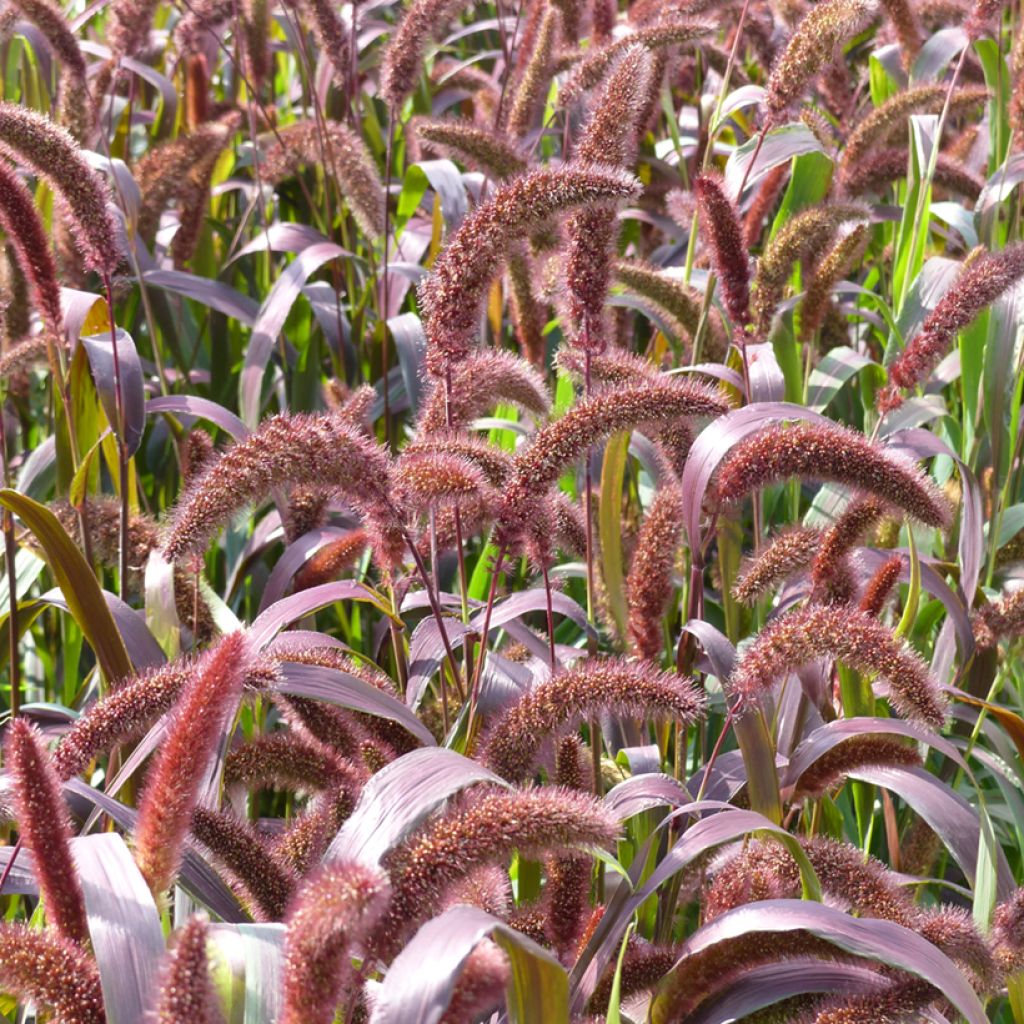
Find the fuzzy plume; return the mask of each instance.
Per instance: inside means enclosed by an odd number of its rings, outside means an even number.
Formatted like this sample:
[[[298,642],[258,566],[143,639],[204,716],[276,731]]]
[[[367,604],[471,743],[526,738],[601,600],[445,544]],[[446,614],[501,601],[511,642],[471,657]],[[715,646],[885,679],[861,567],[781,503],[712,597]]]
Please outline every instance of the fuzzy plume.
[[[1024,243],[1017,243],[997,253],[983,253],[968,261],[950,288],[925,319],[920,329],[904,350],[889,367],[889,383],[878,397],[878,408],[885,413],[903,404],[902,390],[920,385],[952,344],[958,333],[976,319],[980,313],[1024,276]]]
[[[639,45],[648,50],[657,50],[693,42],[714,32],[715,26],[704,22],[675,21],[641,28],[623,38],[588,51],[575,67],[570,77],[560,91],[561,103],[566,104],[574,102],[601,82],[610,67],[627,50]]]
[[[613,271],[616,280],[652,303],[681,327],[691,338],[695,338],[699,326],[703,297],[699,292],[684,283],[682,279],[640,259],[615,260]],[[710,345],[706,349],[714,357],[724,357],[727,346],[725,333],[716,314],[712,312],[708,320]]]
[[[797,526],[780,531],[763,548],[743,561],[732,591],[734,599],[741,603],[751,605],[778,585],[796,573],[808,568],[814,560],[822,540],[822,532],[816,529]]]
[[[134,56],[147,44],[154,17],[159,5],[158,0],[113,0],[108,9],[107,22],[105,28],[105,40],[110,48],[112,59],[116,61],[125,56]]]
[[[852,585],[847,566],[849,554],[871,527],[880,521],[886,512],[886,505],[873,495],[861,495],[853,499],[824,535],[812,566],[811,577],[817,595],[825,595],[828,599],[848,602],[852,597]]]
[[[354,500],[380,505],[388,472],[387,458],[381,447],[332,414],[282,414],[265,421],[252,435],[228,448],[187,490],[173,516],[164,548],[166,558],[173,561],[187,553],[200,552],[218,528],[253,502],[266,496],[273,488],[301,485],[339,490]]]
[[[550,408],[550,396],[543,376],[527,362],[505,350],[488,350],[474,353],[451,367],[451,386],[446,399],[446,388],[437,382],[429,392],[418,422],[418,429],[424,434],[442,431],[450,424],[453,429],[467,426],[471,420],[491,410],[500,402],[510,403],[539,417],[546,416]]]
[[[392,475],[395,500],[404,508],[416,514],[426,513],[430,509],[454,505],[487,496],[488,486],[482,470],[472,461],[459,455],[436,451],[423,451],[411,454],[403,454],[396,460]]]
[[[135,833],[135,858],[154,895],[163,893],[173,882],[180,862],[182,844],[188,831],[204,777],[229,718],[234,714],[244,681],[249,674],[254,657],[244,634],[236,631],[221,639],[186,685],[156,762],[150,770],[140,804]]]
[[[413,118],[410,124],[410,130],[422,144],[446,156],[457,159],[497,180],[513,177],[524,172],[528,165],[526,160],[504,135],[465,119],[437,119],[425,118]]]
[[[389,40],[382,59],[379,84],[381,96],[397,116],[402,105],[415,89],[425,62],[425,52],[430,42],[444,32],[452,17],[465,6],[465,0],[412,0]]]
[[[878,5],[872,0],[824,0],[808,10],[775,63],[768,81],[765,103],[767,127],[772,127],[781,123],[790,109],[800,100],[806,87],[815,79],[834,57],[839,48],[852,37],[863,31],[875,16]]]
[[[551,70],[556,48],[561,34],[561,16],[557,6],[546,6],[534,43],[512,96],[506,127],[510,137],[521,140],[533,127],[542,109],[551,83]]]
[[[895,94],[869,112],[851,131],[844,147],[840,165],[840,180],[845,184],[872,155],[896,138],[906,138],[910,116],[916,114],[939,114],[945,104],[948,91],[947,83],[917,85]],[[961,113],[984,102],[988,94],[984,87],[969,86],[955,91],[950,98],[950,115]]]
[[[543,333],[547,318],[546,308],[537,298],[533,283],[534,270],[525,243],[518,243],[510,248],[508,256],[507,277],[509,311],[521,357],[534,367],[543,368],[545,360],[546,344]]]
[[[215,860],[221,863],[236,881],[235,887],[256,920],[275,921],[282,918],[290,901],[295,884],[295,876],[271,856],[266,844],[250,824],[232,814],[203,807],[196,807],[192,815],[191,830],[194,837],[210,850]]]
[[[860,611],[875,617],[879,617],[898,584],[903,568],[903,559],[898,555],[894,555],[885,562],[872,576],[864,587],[859,604]]]
[[[868,766],[882,766],[905,767],[921,765],[921,758],[915,747],[900,738],[889,735],[866,733],[852,736],[837,745],[820,757],[802,773],[794,786],[793,799],[817,799],[841,783],[852,772]]]
[[[326,745],[289,732],[280,732],[256,738],[231,750],[225,759],[223,772],[224,784],[226,788],[240,787],[250,791],[262,788],[314,791],[333,787],[349,774],[357,787],[362,781],[362,776],[352,766],[340,761]]]
[[[766,221],[770,218],[785,184],[790,172],[789,163],[784,163],[775,167],[764,176],[759,187],[744,216],[743,223],[743,243],[747,249],[753,247],[761,237]]]
[[[611,277],[611,260],[617,248],[620,231],[613,203],[605,203],[579,211],[569,220],[565,275],[571,342],[593,352],[602,352],[607,342],[603,314]],[[650,53],[644,47],[630,46],[623,50],[609,73],[580,138],[577,150],[578,158],[585,161],[601,161],[623,168],[632,166],[635,159],[640,114],[649,89],[652,70]]]
[[[0,101],[0,146],[20,158],[51,185],[64,209],[77,246],[87,266],[111,275],[120,263],[121,254],[113,219],[107,207],[107,190],[102,178],[86,161],[74,139],[67,131],[45,117],[23,106]]]
[[[295,575],[293,588],[297,592],[336,579],[341,573],[353,567],[359,562],[369,543],[366,532],[356,528],[329,542],[315,552]]]
[[[14,719],[8,730],[5,746],[7,768],[12,782],[16,820],[24,843],[35,859],[35,871],[48,922],[61,937],[84,945],[89,935],[83,894],[71,851],[71,826],[67,808],[60,791],[60,781],[51,763],[41,736],[37,730],[24,719]]]
[[[190,657],[183,657],[164,665],[150,669],[120,684],[118,688],[90,706],[74,723],[64,735],[54,753],[54,766],[62,782],[83,771],[94,757],[140,735],[175,704],[186,684],[194,678],[200,662]]]
[[[1008,975],[1017,975],[1024,970],[1024,888],[1018,888],[1009,898],[997,906],[993,916],[991,936],[991,943],[995,960],[1000,969]]]
[[[361,940],[373,926],[386,907],[389,890],[387,879],[380,871],[354,862],[340,861],[323,867],[307,881],[297,895],[288,917],[284,953],[283,1008],[279,1024],[329,1024],[334,1020],[336,1004],[341,993],[347,951],[353,943]]]
[[[12,0],[12,5],[41,31],[57,60],[59,68],[59,91],[56,113],[57,120],[79,143],[84,143],[90,128],[90,100],[88,88],[86,62],[77,40],[61,8],[50,0]]]
[[[798,1022],[802,1024],[806,1021],[810,1024],[901,1024],[914,1020],[921,1020],[923,1010],[940,996],[935,988],[923,980],[905,975],[898,975],[878,992],[856,996],[833,996],[820,1001],[810,1013]]]
[[[591,658],[538,686],[504,711],[491,726],[483,743],[480,758],[495,772],[510,781],[522,781],[531,774],[544,739],[580,717],[600,712],[638,717],[649,715],[668,717],[688,726],[703,717],[705,701],[690,679],[671,672],[661,672],[652,664],[613,658]]]
[[[591,909],[590,900],[592,869],[590,857],[583,855],[552,857],[546,861],[546,883],[544,893],[545,933],[548,941],[556,952],[567,962],[571,963]]]
[[[536,518],[549,490],[566,468],[578,460],[593,446],[613,433],[649,424],[660,426],[691,416],[715,416],[726,412],[727,406],[714,390],[688,379],[661,378],[607,389],[580,401],[560,419],[549,424],[535,434],[532,442],[517,453],[511,478],[505,488],[498,518],[498,543],[504,546],[516,545],[529,537],[543,541],[539,533],[544,523]],[[544,557],[543,543],[536,555]]]
[[[837,482],[876,495],[927,525],[943,527],[950,522],[950,508],[948,502],[932,481],[911,462],[851,429],[830,424],[798,424],[791,427],[774,427],[750,436],[734,448],[720,465],[715,485],[716,498],[724,506],[734,505],[753,492],[793,476],[801,479]]]
[[[379,237],[383,232],[386,203],[385,191],[378,171],[362,137],[346,124],[332,120],[323,121],[305,120],[278,130],[267,140],[260,166],[261,179],[276,184],[295,175],[302,166],[319,164],[335,179],[339,191],[344,198],[361,228],[371,238]]]
[[[848,196],[861,196],[867,193],[882,195],[891,183],[903,181],[907,174],[909,155],[906,149],[887,148],[875,151],[870,154],[845,176],[842,187]],[[984,179],[964,165],[961,161],[944,154],[939,154],[932,180],[934,184],[959,194],[972,201],[976,201],[984,186]]]
[[[389,959],[400,947],[406,936],[416,929],[448,887],[483,865],[507,863],[514,849],[527,858],[543,852],[566,852],[580,846],[608,846],[618,834],[618,822],[597,800],[585,794],[548,787],[540,789],[504,790],[476,794],[447,811],[441,818],[426,826],[389,856],[388,865],[393,891],[391,903],[374,936],[373,948],[384,959]]]
[[[1024,633],[1024,587],[1015,591],[1006,591],[996,600],[985,605],[972,615],[972,626],[976,643],[980,649],[987,650],[995,647],[1000,638],[1015,639]]]
[[[432,374],[443,375],[446,366],[455,365],[469,354],[478,326],[479,310],[488,287],[506,257],[508,247],[554,215],[571,208],[614,199],[626,199],[637,193],[638,184],[633,177],[617,169],[587,164],[569,164],[557,169],[541,168],[497,187],[489,199],[468,215],[436,260],[433,271],[420,287],[420,305],[423,310],[428,343],[427,364]]]
[[[223,1019],[210,973],[207,951],[209,925],[206,916],[197,914],[191,917],[179,931],[174,949],[168,956],[160,991],[155,1018],[156,1024],[221,1024]]]
[[[850,232],[839,239],[820,263],[807,287],[805,295],[800,307],[800,337],[803,342],[809,342],[821,326],[826,317],[834,288],[860,259],[869,240],[869,228],[863,224],[857,226]]]
[[[889,683],[889,702],[900,716],[937,728],[945,720],[945,699],[938,683],[931,675],[925,662],[907,644],[876,619],[850,606],[808,605],[772,620],[756,637],[738,662],[730,681],[730,690],[742,701],[754,701],[784,676],[819,657],[831,657],[861,672],[877,674]]]
[[[685,497],[676,483],[672,481],[659,490],[644,519],[631,564],[626,584],[628,604],[628,634],[631,648],[639,657],[652,661],[660,659],[664,644],[662,621],[672,594],[672,575],[684,518]]]
[[[891,24],[901,49],[904,67],[909,69],[923,42],[922,31],[914,6],[909,0],[881,0],[881,5]]]
[[[767,245],[757,265],[753,303],[755,328],[759,336],[767,335],[778,305],[783,296],[786,284],[798,260],[812,264],[820,255],[843,223],[870,219],[870,212],[866,207],[851,203],[826,203],[802,211],[787,222]]]
[[[188,134],[166,142],[150,150],[138,163],[134,173],[142,195],[137,226],[138,235],[151,245],[159,226],[161,216],[169,203],[176,201],[184,222],[188,215],[188,206],[198,198],[198,192],[206,183],[206,169],[212,174],[213,166],[220,154],[229,144],[241,121],[240,114],[232,112],[217,121],[204,123]]]
[[[1001,16],[1007,0],[976,0],[964,25],[964,29],[971,43],[994,29],[998,37],[998,27],[994,24]]]
[[[355,806],[355,799],[344,785],[320,794],[306,806],[303,812],[295,817],[289,827],[274,840],[272,850],[274,858],[288,869],[300,875],[304,875],[321,860],[344,821],[350,816]]]
[[[463,965],[447,1007],[437,1024],[461,1024],[487,1017],[503,1005],[505,989],[511,977],[511,971],[507,954],[493,941],[485,939],[475,947]]]
[[[512,459],[509,454],[482,440],[454,431],[445,431],[430,434],[421,440],[413,440],[403,449],[403,453],[410,456],[430,453],[456,457],[474,464],[482,473],[487,483],[493,487],[500,487],[511,473]]]
[[[0,927],[0,990],[20,1000],[33,1002],[52,1013],[54,1024],[107,1024],[99,974],[94,960],[77,944],[49,931],[39,931],[20,924],[2,923]]]
[[[700,175],[693,184],[702,228],[707,236],[712,260],[722,288],[725,306],[734,325],[741,330],[750,322],[750,276],[749,261],[736,208],[725,192],[721,179],[710,175]]]
[[[351,57],[352,51],[350,33],[339,15],[337,6],[326,0],[296,0],[296,5],[302,10],[322,54],[331,65],[335,85],[341,90],[348,89],[351,70]]]
[[[30,193],[12,169],[0,162],[0,224],[16,255],[21,272],[28,283],[32,300],[42,320],[45,332],[54,340],[64,338],[60,287],[49,241]]]
[[[623,959],[620,980],[620,995],[623,1000],[627,997],[655,987],[670,970],[680,956],[677,949],[647,942],[631,935]],[[609,965],[589,1000],[588,1009],[597,1016],[596,1020],[603,1020],[609,1003],[617,966],[614,962]]]

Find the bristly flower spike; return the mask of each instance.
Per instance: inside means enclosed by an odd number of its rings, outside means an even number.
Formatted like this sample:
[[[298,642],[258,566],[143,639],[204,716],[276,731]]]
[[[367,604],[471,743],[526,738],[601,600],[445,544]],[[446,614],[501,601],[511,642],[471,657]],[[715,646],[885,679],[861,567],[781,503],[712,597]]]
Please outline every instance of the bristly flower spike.
[[[898,555],[892,555],[874,574],[865,586],[859,602],[860,610],[875,617],[879,617],[899,582],[903,569],[903,558]]]
[[[51,184],[66,209],[77,245],[87,265],[109,275],[115,271],[121,259],[121,251],[112,217],[107,206],[107,190],[101,176],[85,161],[77,144],[67,131],[45,117],[23,106],[0,101],[0,146],[15,154]]]
[[[284,955],[283,1004],[280,1024],[330,1024],[335,1018],[335,1009],[341,993],[346,963],[345,954],[352,944],[363,939],[386,909],[389,893],[388,878],[379,870],[349,861],[340,861],[324,866],[309,879],[297,895],[286,923]]]
[[[194,914],[180,930],[173,950],[169,956],[161,986],[155,1020],[157,1024],[222,1024],[223,1020],[210,974],[210,967],[207,954],[208,921],[205,915]]]
[[[948,525],[952,514],[949,503],[935,484],[909,460],[870,440],[861,433],[837,424],[813,423],[767,429],[749,437],[733,448],[720,466],[714,488],[718,501],[724,505],[734,505],[756,491],[790,477],[839,483],[876,495],[927,525],[941,527]]]
[[[945,721],[946,699],[923,659],[891,630],[873,617],[852,606],[808,605],[774,619],[765,626],[746,650],[735,668],[729,684],[730,691],[743,701],[755,701],[785,675],[820,657],[831,657],[861,672],[877,674],[889,683],[889,702],[900,716],[937,728]]]
[[[539,789],[501,790],[474,795],[447,811],[444,816],[428,825],[389,855],[388,864],[394,894],[387,912],[377,928],[370,945],[375,953],[387,961],[444,895],[448,887],[485,864],[506,864],[513,850],[519,850],[522,856],[532,857],[545,852],[567,852],[582,846],[608,846],[618,836],[619,824],[614,815],[590,795],[547,786]]]
[[[551,83],[551,68],[561,31],[561,14],[555,6],[548,6],[541,20],[540,27],[528,59],[513,94],[506,127],[512,139],[521,139],[530,131],[543,107],[544,101]]]
[[[734,325],[740,330],[750,322],[750,273],[749,260],[737,211],[734,204],[726,194],[721,179],[711,175],[701,175],[693,183],[701,224],[708,238],[711,255],[722,289],[725,306]]]
[[[542,544],[536,555],[543,556],[544,542],[540,532],[545,526],[541,512],[549,490],[564,470],[578,460],[594,445],[616,431],[649,425],[661,427],[691,416],[717,416],[727,411],[726,403],[715,390],[691,380],[663,377],[603,390],[578,402],[560,419],[548,424],[534,435],[533,441],[517,453],[511,478],[503,489],[502,505],[498,517],[497,543],[510,548],[532,537]]]
[[[631,647],[639,657],[655,662],[660,658],[664,645],[662,621],[672,593],[672,574],[684,519],[685,501],[678,485],[674,480],[663,485],[656,495],[644,519],[626,582],[628,609],[628,636]]]
[[[52,932],[33,929],[21,924],[2,923],[0,927],[0,990],[21,1000],[35,1002],[40,1008],[52,1011],[55,1024],[107,1024],[99,972],[94,961],[79,945]]]
[[[249,673],[254,656],[244,633],[236,632],[224,636],[204,660],[202,665],[181,696],[162,748],[148,776],[140,804],[135,831],[135,858],[154,895],[163,894],[173,881],[179,867],[183,843],[199,798],[199,789],[229,717],[234,715],[243,684]]]
[[[662,715],[688,726],[703,717],[705,706],[703,697],[690,679],[673,672],[662,672],[654,664],[614,658],[590,658],[538,686],[498,716],[488,730],[481,749],[480,759],[496,773],[515,783],[529,777],[543,739],[579,717],[601,711],[628,716]]]
[[[604,351],[607,333],[603,314],[611,277],[611,266],[620,231],[614,203],[601,203],[578,212],[569,220],[565,275],[571,343],[593,352]],[[586,161],[600,161],[625,169],[634,165],[640,113],[648,92],[652,73],[651,55],[644,47],[631,46],[622,50],[620,58],[611,69],[578,143],[577,158]]]
[[[1015,638],[1024,633],[1024,587],[1015,591],[1006,591],[996,600],[985,605],[972,615],[972,625],[977,645],[983,649],[990,649],[995,647],[1000,637]]]
[[[39,732],[23,718],[17,718],[9,726],[5,747],[7,766],[12,782],[15,812],[20,833],[35,862],[35,871],[48,922],[61,937],[84,945],[89,936],[84,898],[70,846],[71,834],[69,814],[60,789],[60,782],[54,770]]]
[[[876,524],[886,513],[886,505],[873,495],[862,495],[854,498],[824,535],[812,567],[811,577],[815,590],[816,600],[822,595],[844,601],[852,599],[847,569],[848,555],[868,530]]]
[[[1024,243],[1017,243],[997,253],[983,253],[967,263],[950,288],[924,321],[920,330],[889,368],[889,383],[879,396],[878,407],[881,412],[888,412],[902,404],[901,390],[923,384],[929,373],[951,345],[959,332],[975,320],[979,314],[1024,276]]]
[[[394,499],[399,505],[415,514],[424,514],[430,510],[481,499],[489,503],[492,499],[484,473],[474,462],[463,456],[440,451],[423,451],[410,454],[403,453],[396,461],[392,473]]]
[[[796,526],[779,532],[753,556],[744,559],[732,591],[734,599],[740,603],[751,605],[778,585],[794,574],[808,568],[814,560],[822,541],[822,531],[808,527]]]
[[[219,527],[250,504],[266,496],[272,488],[301,485],[339,490],[355,500],[378,501],[385,492],[388,470],[387,456],[381,448],[335,414],[282,414],[265,421],[251,436],[232,445],[187,489],[172,518],[164,548],[165,558],[173,561],[188,553],[199,552]]]
[[[490,198],[475,209],[465,220],[440,254],[429,277],[420,285],[420,303],[425,315],[425,329],[428,341],[427,366],[431,373],[439,376],[469,354],[478,326],[478,314],[487,288],[506,258],[508,246],[557,213],[603,200],[626,199],[636,194],[639,184],[632,176],[620,170],[593,165],[569,164],[557,169],[542,168],[498,186]]]
[[[766,127],[773,127],[782,122],[790,109],[801,97],[806,87],[831,61],[839,47],[866,28],[876,14],[877,6],[875,0],[824,0],[808,11],[774,65],[768,81],[765,107],[767,112]]]
[[[524,172],[528,166],[527,161],[509,142],[505,136],[468,120],[455,118],[443,119],[415,118],[410,122],[409,129],[421,142],[444,155],[460,160],[496,179],[513,177]]]

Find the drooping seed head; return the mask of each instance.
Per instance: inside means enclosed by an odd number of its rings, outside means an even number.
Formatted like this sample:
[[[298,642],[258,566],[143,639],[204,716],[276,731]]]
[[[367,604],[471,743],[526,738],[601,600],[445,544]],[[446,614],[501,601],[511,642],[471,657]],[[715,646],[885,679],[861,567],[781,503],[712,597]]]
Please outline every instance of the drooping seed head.
[[[369,544],[365,530],[355,529],[329,542],[315,552],[295,576],[293,585],[295,592],[328,582],[335,579],[343,572],[358,564]]]
[[[432,374],[443,375],[447,366],[454,366],[469,353],[478,327],[479,311],[487,289],[506,257],[510,246],[556,214],[593,203],[628,198],[637,193],[638,184],[633,177],[617,169],[585,164],[568,164],[556,169],[542,168],[498,186],[488,199],[468,215],[440,254],[429,277],[421,284],[419,293],[428,343],[427,364]]]
[[[422,117],[413,119],[410,123],[409,130],[414,133],[421,143],[445,156],[459,160],[497,180],[513,177],[524,172],[528,166],[527,161],[508,140],[505,136],[472,121],[458,118],[440,119]]]
[[[888,766],[903,767],[920,765],[921,758],[916,748],[897,737],[884,734],[865,733],[851,736],[814,761],[801,775],[794,787],[793,799],[817,799],[844,781],[849,774],[864,767]]]
[[[641,717],[647,715],[663,716],[688,726],[704,716],[704,699],[691,680],[674,672],[662,672],[649,663],[612,658],[591,658],[539,685],[501,713],[489,728],[481,746],[480,759],[494,771],[510,781],[522,781],[531,774],[544,739],[580,717],[599,712]]]
[[[387,456],[380,447],[334,415],[322,414],[284,414],[268,419],[249,437],[232,445],[201,477],[188,487],[172,518],[164,550],[165,557],[173,561],[185,554],[201,551],[212,534],[229,519],[255,501],[263,498],[274,488],[300,485],[340,490],[352,499],[379,503],[387,477]]]
[[[474,870],[486,864],[507,864],[514,850],[528,858],[546,852],[566,852],[582,846],[608,846],[618,834],[618,822],[597,800],[586,794],[548,787],[538,789],[502,790],[476,794],[445,812],[441,818],[423,828],[388,857],[393,893],[390,907],[377,929],[372,944],[375,953],[388,960],[436,904],[448,887]]]
[[[834,57],[839,48],[866,28],[877,14],[876,0],[825,0],[808,10],[775,63],[768,81],[765,103],[767,127],[772,127],[782,122],[788,112],[799,100],[807,87]]]
[[[800,424],[790,427],[772,427],[749,437],[734,448],[720,465],[714,489],[718,502],[725,506],[734,505],[756,491],[791,477],[839,483],[876,495],[927,525],[945,527],[950,521],[950,506],[939,489],[909,460],[871,441],[862,434],[836,424]]]
[[[479,500],[490,501],[490,490],[483,472],[477,464],[463,456],[436,451],[422,451],[410,454],[403,453],[396,461],[392,473],[395,500],[404,508],[414,514],[425,514],[430,510]]]
[[[659,490],[644,519],[632,560],[626,584],[628,611],[628,637],[633,652],[641,658],[655,663],[659,660],[664,646],[663,621],[672,593],[672,574],[683,525],[685,501],[679,486],[673,481]]]
[[[811,577],[815,593],[819,599],[823,596],[831,600],[848,600],[853,596],[847,592],[846,574],[847,556],[863,537],[886,513],[886,505],[876,497],[869,494],[855,497],[824,535],[812,566]]]
[[[902,390],[923,384],[931,371],[952,344],[958,333],[976,319],[979,314],[1024,276],[1024,243],[1016,243],[997,253],[983,253],[967,263],[950,288],[924,321],[920,329],[904,350],[889,367],[889,383],[879,396],[878,406],[883,413],[902,405]]]
[[[191,830],[194,837],[210,851],[214,859],[224,866],[235,882],[234,888],[256,920],[275,921],[282,919],[291,899],[296,882],[294,874],[272,857],[263,839],[249,823],[230,813],[197,806],[192,814]]]
[[[741,566],[732,591],[734,599],[741,603],[751,605],[791,576],[809,567],[817,555],[822,539],[821,530],[798,526],[782,530],[773,536],[770,541],[755,554],[745,559]]]
[[[121,253],[113,218],[107,206],[108,191],[103,180],[84,158],[76,142],[66,130],[42,115],[19,104],[0,102],[0,146],[25,162],[51,185],[64,209],[78,249],[87,266],[111,275],[120,263]]]
[[[1001,637],[1012,640],[1024,633],[1024,588],[1013,591],[1004,591],[998,599],[983,606],[972,615],[972,626],[976,643],[982,650],[994,648]]]
[[[1015,975],[1024,970],[1024,888],[1018,888],[1010,897],[997,906],[993,915],[991,941],[995,961],[1004,974]]]
[[[49,925],[63,938],[82,944],[87,941],[89,934],[83,893],[71,851],[71,830],[69,814],[60,789],[60,782],[51,762],[40,734],[27,720],[18,717],[10,724],[5,743],[6,766],[12,782],[15,814],[22,841],[34,857],[36,874]]]
[[[730,690],[742,701],[752,701],[768,691],[787,674],[820,657],[831,657],[861,672],[875,673],[889,683],[889,701],[898,715],[932,727],[940,727],[945,719],[946,700],[937,682],[931,675],[925,662],[906,643],[876,619],[851,606],[809,605],[773,619],[755,638],[738,662],[729,683]]]
[[[866,157],[843,178],[843,186],[845,194],[858,197],[868,193],[883,194],[890,184],[904,180],[907,174],[909,155],[908,149],[886,148],[874,151]],[[960,161],[945,154],[938,154],[932,180],[935,185],[958,193],[975,202],[984,187],[984,179]]]
[[[834,288],[860,259],[869,240],[869,228],[862,223],[838,240],[820,263],[807,287],[799,312],[800,336],[805,343],[809,342],[822,325],[828,311]]]

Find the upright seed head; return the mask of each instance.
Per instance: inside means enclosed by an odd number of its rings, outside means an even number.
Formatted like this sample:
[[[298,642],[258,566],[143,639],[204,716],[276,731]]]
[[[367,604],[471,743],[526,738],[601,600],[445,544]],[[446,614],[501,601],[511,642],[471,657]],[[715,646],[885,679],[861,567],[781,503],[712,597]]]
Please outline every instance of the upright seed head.
[[[929,526],[944,527],[950,522],[950,508],[942,491],[911,462],[851,429],[831,424],[800,424],[790,427],[774,427],[751,436],[732,449],[720,466],[713,490],[722,505],[734,505],[755,491],[790,477],[841,483],[879,497]]]
[[[107,43],[110,47],[112,60],[116,61],[125,56],[133,57],[147,44],[154,16],[159,5],[158,0],[113,0],[108,9],[107,21],[105,34]]]
[[[851,600],[852,594],[847,591],[847,556],[869,530],[882,519],[886,512],[886,505],[876,497],[869,494],[855,497],[825,533],[812,566],[811,577],[817,595],[823,594],[833,600]]]
[[[308,22],[321,53],[330,64],[336,87],[342,90],[348,89],[351,70],[352,43],[349,30],[339,16],[337,6],[326,0],[297,0],[297,6],[300,7]]]
[[[328,1024],[335,1019],[335,1007],[341,992],[347,951],[353,943],[363,939],[387,907],[389,888],[387,878],[378,870],[348,860],[322,866],[300,889],[287,919],[284,952],[283,1007],[279,1024]]]
[[[194,913],[180,930],[173,950],[167,957],[156,1013],[156,1024],[222,1024],[223,1019],[211,977],[207,954],[208,920],[204,915]]]
[[[93,958],[76,943],[50,931],[40,931],[21,924],[1,923],[0,928],[0,989],[19,1000],[35,1002],[40,1009],[52,1012],[54,1021],[60,1024],[107,1024],[99,972]]]
[[[654,662],[659,661],[664,645],[662,623],[672,592],[672,575],[684,518],[684,497],[677,483],[673,481],[663,486],[657,493],[644,519],[626,582],[628,606],[628,634],[631,647],[638,657]]]
[[[798,101],[806,88],[834,57],[839,48],[866,28],[876,15],[877,7],[875,0],[825,0],[810,9],[798,26],[773,67],[767,86],[766,106],[766,127],[772,127],[782,122],[788,112]]]
[[[52,186],[64,208],[78,248],[87,266],[111,275],[120,263],[121,254],[113,219],[107,207],[107,189],[101,177],[85,160],[77,144],[67,131],[45,117],[19,104],[0,102],[0,146],[21,159]]]
[[[708,238],[713,263],[722,286],[725,305],[733,324],[740,330],[750,322],[750,278],[749,259],[736,208],[725,192],[722,182],[715,176],[704,174],[695,179],[694,188],[701,225]]]
[[[674,672],[661,672],[653,664],[613,658],[591,658],[539,685],[504,711],[489,728],[482,744],[480,758],[495,772],[510,781],[522,781],[529,776],[535,765],[538,752],[545,738],[577,719],[600,711],[629,716],[659,715],[689,726],[704,715],[704,699],[691,680]]]
[[[135,858],[153,893],[161,894],[172,884],[180,863],[182,846],[198,801],[200,786],[230,717],[234,715],[243,683],[249,673],[254,657],[244,633],[236,632],[225,636],[206,655],[182,694],[164,743],[148,776],[141,800],[135,831]]]
[[[993,915],[991,938],[991,943],[996,964],[1006,975],[1017,975],[1024,970],[1024,888],[1018,888],[1010,897],[997,906]]]
[[[884,413],[900,406],[903,400],[901,390],[923,384],[930,372],[952,344],[959,332],[975,320],[986,308],[1024,276],[1024,243],[1016,243],[997,253],[983,253],[967,263],[950,288],[924,321],[919,331],[889,368],[889,383],[878,398],[879,409]]]
[[[907,644],[878,620],[851,606],[808,605],[774,619],[758,633],[737,664],[728,687],[742,701],[753,701],[768,691],[785,675],[820,657],[831,657],[861,672],[874,673],[889,682],[889,702],[899,715],[934,728],[940,727],[945,719],[946,700],[937,681],[932,677],[925,662]]]
[[[545,363],[546,345],[544,330],[547,320],[547,311],[545,306],[537,297],[533,283],[534,269],[525,243],[518,243],[509,249],[507,275],[509,311],[521,357],[534,367],[543,368]]]
[[[903,567],[903,559],[898,555],[894,555],[885,562],[873,575],[865,586],[859,602],[860,610],[878,619],[899,582]]]
[[[861,223],[837,241],[818,266],[808,286],[800,308],[800,337],[806,343],[812,339],[826,317],[834,288],[861,258],[869,240],[869,228]]]
[[[551,68],[561,31],[561,16],[557,7],[549,5],[545,9],[540,25],[527,61],[513,93],[506,126],[512,138],[521,139],[530,131],[543,107],[551,82]]]
[[[628,198],[636,193],[638,184],[633,177],[617,169],[585,164],[568,164],[556,169],[542,168],[501,185],[465,219],[436,260],[431,274],[419,288],[420,303],[425,315],[425,329],[428,341],[427,364],[431,373],[442,376],[447,366],[454,366],[469,353],[478,325],[479,310],[487,289],[506,257],[510,245],[553,216],[568,209],[607,200]]]
[[[39,732],[23,718],[17,718],[9,726],[5,746],[7,768],[12,781],[15,813],[22,840],[34,857],[36,874],[48,922],[61,937],[82,944],[88,940],[89,934],[83,893],[70,847],[71,833],[69,814],[60,789],[60,782],[50,760]]]

